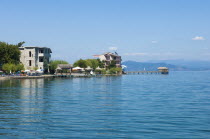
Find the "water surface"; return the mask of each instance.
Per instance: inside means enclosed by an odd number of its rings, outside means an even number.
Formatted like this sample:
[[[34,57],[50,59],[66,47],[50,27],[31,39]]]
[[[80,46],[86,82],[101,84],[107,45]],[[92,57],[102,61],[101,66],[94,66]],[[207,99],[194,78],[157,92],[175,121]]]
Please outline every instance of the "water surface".
[[[75,78],[39,79],[27,79],[0,81],[0,138],[107,138],[191,138],[210,138],[210,72],[172,72],[168,75],[131,75],[94,78]]]

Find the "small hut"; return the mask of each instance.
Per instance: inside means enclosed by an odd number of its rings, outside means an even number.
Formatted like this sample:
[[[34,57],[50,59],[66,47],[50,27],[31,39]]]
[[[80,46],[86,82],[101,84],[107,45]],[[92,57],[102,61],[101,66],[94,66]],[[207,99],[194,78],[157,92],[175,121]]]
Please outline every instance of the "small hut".
[[[58,64],[56,70],[56,75],[71,75],[72,70],[73,66],[70,64]]]
[[[161,74],[168,74],[169,73],[169,69],[166,67],[158,67],[159,72],[161,72]]]

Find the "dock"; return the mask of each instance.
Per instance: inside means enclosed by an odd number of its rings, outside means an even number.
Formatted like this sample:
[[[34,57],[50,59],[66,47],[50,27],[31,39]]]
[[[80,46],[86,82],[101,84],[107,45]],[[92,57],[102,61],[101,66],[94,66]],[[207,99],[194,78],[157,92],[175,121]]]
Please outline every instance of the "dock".
[[[133,75],[138,74],[164,74],[160,71],[125,71],[127,72],[123,72],[128,75],[135,74]]]
[[[147,70],[141,71],[124,71],[124,73],[130,75],[135,74],[133,75],[138,74],[169,74],[169,69],[166,67],[158,67],[158,71],[145,71]]]

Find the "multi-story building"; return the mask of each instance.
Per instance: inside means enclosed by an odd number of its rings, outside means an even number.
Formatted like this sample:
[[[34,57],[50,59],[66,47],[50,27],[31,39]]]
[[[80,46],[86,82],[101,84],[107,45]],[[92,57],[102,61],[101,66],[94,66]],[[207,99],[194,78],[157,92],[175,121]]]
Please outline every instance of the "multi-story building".
[[[43,71],[45,67],[44,66],[45,64],[49,64],[50,58],[51,58],[51,54],[52,52],[50,48],[44,47],[19,47],[20,52],[21,50],[21,55],[20,60],[23,65],[24,65],[25,69],[29,70],[38,69],[43,69]]]
[[[119,56],[116,52],[114,53],[109,52],[105,53],[101,55],[94,55],[94,56],[99,58],[101,60],[99,61],[104,61],[105,65],[105,67],[110,65],[111,63],[111,61],[115,61],[116,65],[116,67],[121,67],[121,60],[122,62],[121,56]]]

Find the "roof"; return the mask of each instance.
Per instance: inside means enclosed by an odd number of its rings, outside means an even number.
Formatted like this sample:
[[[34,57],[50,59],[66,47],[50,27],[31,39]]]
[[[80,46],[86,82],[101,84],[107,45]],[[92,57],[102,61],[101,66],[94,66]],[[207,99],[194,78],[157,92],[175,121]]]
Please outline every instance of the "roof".
[[[108,55],[119,56],[115,51],[115,53],[107,52],[102,55]]]
[[[73,68],[72,64],[58,64],[56,69],[68,69]]]
[[[163,69],[167,70],[169,68],[165,67],[158,67],[159,70],[163,70]]]
[[[42,47],[32,46],[25,46],[23,47],[19,47],[19,49],[24,48],[35,48],[48,49],[50,50],[50,53],[52,53],[51,48],[46,47]]]
[[[93,55],[94,57],[98,57],[102,55],[110,55],[118,57],[121,57],[115,52],[116,53],[109,52],[105,52],[107,53],[104,53],[100,55]]]

